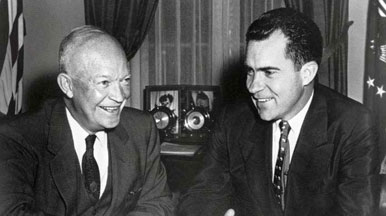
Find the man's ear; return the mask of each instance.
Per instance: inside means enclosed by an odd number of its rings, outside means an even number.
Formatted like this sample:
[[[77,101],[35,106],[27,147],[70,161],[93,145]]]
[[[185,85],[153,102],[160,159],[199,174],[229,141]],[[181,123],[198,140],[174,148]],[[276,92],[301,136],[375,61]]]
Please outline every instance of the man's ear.
[[[310,61],[303,65],[300,71],[302,80],[304,86],[309,85],[315,78],[317,74],[318,68],[318,64],[314,61]]]
[[[57,78],[57,81],[59,86],[62,91],[68,98],[72,98],[73,96],[73,85],[71,77],[68,74],[64,73],[60,73]]]

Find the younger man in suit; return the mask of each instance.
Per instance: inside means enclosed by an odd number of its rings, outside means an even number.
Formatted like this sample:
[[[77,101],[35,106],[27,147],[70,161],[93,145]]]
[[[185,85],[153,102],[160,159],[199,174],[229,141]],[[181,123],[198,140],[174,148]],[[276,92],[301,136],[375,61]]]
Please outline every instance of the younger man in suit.
[[[223,111],[218,121],[204,161],[204,165],[194,184],[182,198],[178,211],[179,215],[201,216],[232,215],[240,216],[285,215],[289,216],[318,215],[376,215],[379,189],[376,130],[369,111],[360,104],[330,89],[314,82],[322,56],[322,39],[320,31],[314,22],[303,15],[291,9],[283,8],[267,12],[251,24],[246,35],[247,39],[247,47],[245,63],[247,76],[246,86],[251,96],[248,100],[229,105]]]
[[[167,184],[165,170],[160,161],[159,137],[152,116],[141,111],[124,107],[126,100],[130,95],[130,75],[125,54],[118,41],[100,29],[92,26],[83,26],[73,30],[61,43],[59,55],[60,74],[57,79],[60,88],[64,94],[63,98],[46,102],[40,110],[34,113],[22,115],[0,127],[0,215],[142,215],[172,215],[173,209]]]

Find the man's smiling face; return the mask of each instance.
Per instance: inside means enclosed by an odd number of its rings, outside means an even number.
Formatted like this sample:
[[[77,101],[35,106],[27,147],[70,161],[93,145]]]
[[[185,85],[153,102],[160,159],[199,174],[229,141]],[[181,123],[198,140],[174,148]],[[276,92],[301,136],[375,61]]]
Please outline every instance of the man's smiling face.
[[[249,41],[247,49],[245,64],[247,68],[247,76],[246,85],[251,95],[259,114],[262,119],[267,121],[281,119],[289,120],[299,112],[304,106],[307,101],[305,98],[304,84],[301,71],[295,71],[295,66],[293,61],[287,57],[285,51],[287,43],[287,39],[280,31],[276,31],[266,39],[261,41]]]
[[[77,121],[87,130],[91,132],[95,132],[116,127],[119,122],[121,112],[125,104],[126,99],[130,96],[130,76],[125,56],[122,50],[115,44],[108,40],[96,41],[83,47],[83,50],[72,56],[69,68],[73,70],[70,74],[73,86],[72,91],[72,114]]]

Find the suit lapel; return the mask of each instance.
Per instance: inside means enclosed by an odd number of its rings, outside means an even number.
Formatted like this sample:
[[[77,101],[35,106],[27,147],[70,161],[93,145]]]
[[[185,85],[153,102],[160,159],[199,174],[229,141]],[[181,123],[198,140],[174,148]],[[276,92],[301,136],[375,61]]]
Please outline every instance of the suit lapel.
[[[50,109],[47,113],[49,117],[49,123],[47,127],[48,135],[48,149],[53,155],[50,165],[50,170],[55,183],[68,208],[66,212],[70,215],[76,215],[77,197],[78,193],[77,186],[78,171],[80,166],[73,144],[72,133],[66,115],[64,102],[61,100],[53,106],[52,113]],[[112,194],[112,202],[110,207],[105,214],[110,215],[116,203],[122,203],[127,193],[121,191],[128,191],[133,185],[136,178],[132,178],[133,175],[138,175],[140,172],[138,163],[139,151],[129,137],[128,133],[121,123],[117,127],[107,132],[108,136],[108,144],[110,149],[110,153],[112,176],[112,185],[113,189]]]
[[[64,102],[61,100],[53,106],[52,113],[47,113],[50,115],[48,129],[48,150],[54,155],[50,163],[50,171],[55,183],[68,208],[66,212],[70,214],[76,212],[77,180],[77,172],[79,164],[73,144],[72,134],[66,116]]]
[[[323,165],[327,159],[323,149],[327,148],[327,116],[326,101],[323,95],[319,94],[317,90],[315,90],[314,98],[307,113],[302,126],[289,168],[288,186],[286,189],[286,206],[295,207],[292,203],[296,205],[295,202],[304,204],[295,211],[301,215],[306,214],[311,206],[307,204],[310,200],[309,197],[301,197],[301,202],[299,199],[298,192],[310,188],[310,183],[320,181],[318,174],[320,169],[318,166],[323,166]]]
[[[327,120],[326,105],[324,100],[322,96],[315,94],[314,99],[307,113],[300,132],[299,135],[297,144],[295,148],[291,163],[290,169],[293,169],[297,171],[304,171],[304,162],[309,162],[312,158],[310,152],[319,146],[327,143]]]
[[[253,120],[253,124],[247,126],[243,129],[244,133],[240,136],[243,137],[239,143],[245,166],[247,181],[252,197],[254,198],[255,204],[263,214],[269,212],[273,215],[280,213],[275,210],[275,205],[272,188],[271,181],[272,170],[271,166],[271,154],[272,148],[271,143],[272,123],[263,121],[259,119]],[[261,209],[267,209],[265,211]]]
[[[327,115],[326,104],[324,96],[319,94],[316,91],[312,102],[304,120],[301,131],[300,131],[297,144],[294,151],[290,166],[289,175],[293,172],[300,173],[307,173],[307,164],[313,159],[315,155],[310,154],[327,143]]]
[[[110,154],[112,170],[112,178],[113,194],[111,206],[112,207],[121,203],[124,203],[124,200],[128,194],[124,192],[129,191],[135,182],[133,181],[138,178],[135,178],[132,176],[137,176],[140,172],[138,162],[139,153],[134,144],[132,139],[129,137],[128,132],[120,123],[117,127],[108,132],[108,138],[109,146],[111,154]],[[109,208],[106,214],[110,215],[113,208]]]
[[[302,201],[297,200],[299,192],[308,187],[308,185],[304,185],[303,183],[315,180],[320,176],[315,175],[318,171],[318,167],[310,169],[310,165],[317,165],[321,161],[326,160],[326,155],[322,152],[330,152],[324,149],[329,148],[327,140],[327,120],[326,98],[315,90],[314,98],[306,115],[290,165],[286,201],[286,206],[290,208],[296,208],[296,212],[300,215],[306,215],[310,208],[309,201],[309,197],[302,197]],[[252,124],[247,125],[241,137],[245,137],[239,141],[242,157],[246,172],[247,180],[252,196],[256,202],[256,206],[263,206],[264,209],[270,209],[270,215],[281,215],[280,206],[276,204],[272,185],[272,126],[270,122],[265,122],[258,119]],[[290,214],[291,210],[285,212]]]

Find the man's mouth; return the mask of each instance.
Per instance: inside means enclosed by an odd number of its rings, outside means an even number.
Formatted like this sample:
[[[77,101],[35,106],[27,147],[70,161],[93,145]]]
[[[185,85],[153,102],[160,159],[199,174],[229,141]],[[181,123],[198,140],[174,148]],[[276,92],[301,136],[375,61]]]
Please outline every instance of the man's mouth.
[[[274,99],[272,98],[256,98],[258,99],[254,99],[259,103],[265,103],[270,101]]]
[[[118,112],[120,108],[120,106],[101,106],[99,107],[106,111],[112,113]]]

